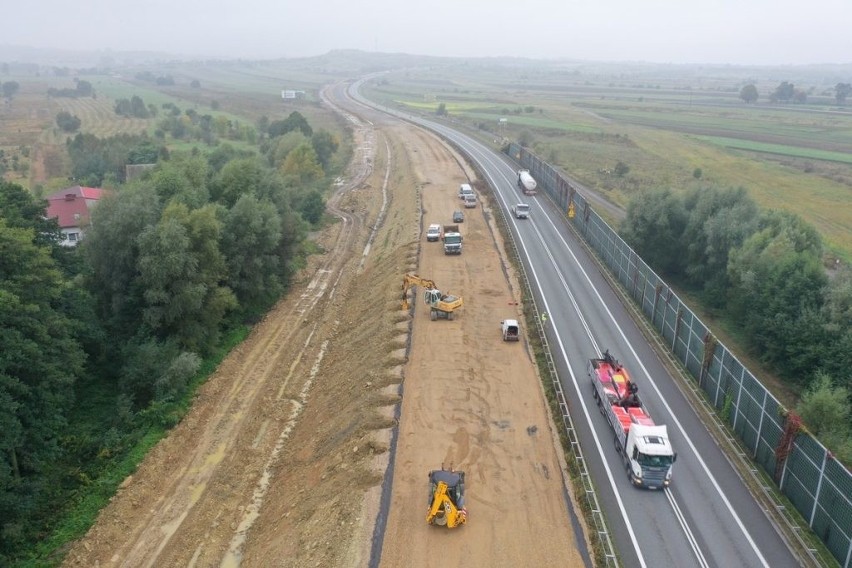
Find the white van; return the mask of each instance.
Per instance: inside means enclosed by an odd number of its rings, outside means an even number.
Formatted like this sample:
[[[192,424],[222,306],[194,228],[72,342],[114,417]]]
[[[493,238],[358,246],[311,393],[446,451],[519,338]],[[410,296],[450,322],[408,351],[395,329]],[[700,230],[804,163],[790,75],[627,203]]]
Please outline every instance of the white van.
[[[461,199],[465,199],[466,195],[471,195],[475,196],[475,193],[472,187],[469,184],[465,183],[460,185],[458,196]]]
[[[430,224],[428,228],[426,233],[427,241],[432,242],[439,241],[441,234],[441,224]]]
[[[519,203],[512,206],[512,211],[514,215],[517,219],[528,219],[529,215],[530,208],[528,204]]]

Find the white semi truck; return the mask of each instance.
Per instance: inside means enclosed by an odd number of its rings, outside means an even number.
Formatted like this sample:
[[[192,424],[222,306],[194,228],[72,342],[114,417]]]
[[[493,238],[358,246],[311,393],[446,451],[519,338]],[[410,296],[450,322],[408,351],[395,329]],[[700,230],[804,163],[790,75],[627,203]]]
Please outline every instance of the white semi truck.
[[[656,425],[643,406],[638,396],[638,387],[631,381],[625,368],[606,351],[602,358],[594,358],[589,360],[588,371],[593,387],[594,396],[601,411],[615,433],[615,445],[625,463],[628,478],[634,486],[652,489],[660,489],[670,486],[673,464],[678,456],[673,452],[665,425]]]
[[[530,175],[529,170],[523,169],[518,171],[518,185],[524,195],[536,195],[537,191],[537,181]]]

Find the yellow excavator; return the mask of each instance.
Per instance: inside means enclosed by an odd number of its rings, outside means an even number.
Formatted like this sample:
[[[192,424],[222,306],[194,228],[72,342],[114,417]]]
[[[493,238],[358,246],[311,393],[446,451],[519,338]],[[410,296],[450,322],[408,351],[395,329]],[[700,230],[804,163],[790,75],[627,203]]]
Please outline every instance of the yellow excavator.
[[[442,318],[450,320],[454,320],[454,312],[463,306],[463,298],[442,293],[434,281],[422,278],[415,274],[405,274],[403,280],[402,308],[406,311],[409,307],[408,296],[408,291],[413,286],[420,286],[425,288],[424,297],[425,303],[431,307],[430,317],[432,321]]]
[[[454,528],[466,523],[467,512],[464,506],[464,481],[465,475],[463,471],[445,470],[442,464],[442,469],[429,472],[430,491],[429,496],[429,508],[426,520],[428,524]]]

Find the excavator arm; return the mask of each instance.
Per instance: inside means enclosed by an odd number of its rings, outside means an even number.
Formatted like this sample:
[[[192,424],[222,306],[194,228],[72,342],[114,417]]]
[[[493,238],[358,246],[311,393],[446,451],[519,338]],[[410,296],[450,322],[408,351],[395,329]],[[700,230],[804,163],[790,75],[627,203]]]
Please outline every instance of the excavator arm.
[[[432,503],[427,515],[427,523],[453,528],[466,522],[466,511],[463,509],[458,509],[449,497],[447,484],[443,481],[439,481],[434,492]]]
[[[427,289],[437,289],[437,286],[435,282],[431,280],[422,278],[415,274],[405,274],[403,280],[402,305],[402,309],[406,311],[409,307],[408,298],[408,291],[413,286],[421,286]]]

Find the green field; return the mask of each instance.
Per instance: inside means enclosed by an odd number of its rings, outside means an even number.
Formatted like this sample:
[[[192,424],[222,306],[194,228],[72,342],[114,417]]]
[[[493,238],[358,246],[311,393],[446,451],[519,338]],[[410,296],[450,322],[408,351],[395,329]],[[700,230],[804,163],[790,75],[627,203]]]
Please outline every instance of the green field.
[[[411,72],[390,73],[366,85],[367,96],[390,106],[433,116],[442,102],[451,119],[470,125],[486,139],[527,137],[537,155],[562,169],[578,182],[597,191],[616,204],[624,207],[633,195],[645,188],[665,187],[677,190],[709,186],[744,187],[761,206],[794,211],[818,228],[832,253],[852,262],[852,104],[839,108],[830,96],[832,84],[819,69],[718,68],[697,70],[674,66],[516,62],[475,65],[465,62],[439,69],[433,66],[416,75]],[[782,80],[790,80],[810,93],[806,104],[772,105],[766,94]],[[757,82],[761,96],[756,105],[739,100],[739,89],[747,82]],[[629,173],[621,178],[611,173],[618,161],[629,165]]]
[[[852,164],[852,153],[824,151],[811,148],[806,148],[759,142],[757,141],[715,136],[697,136],[696,138],[721,146],[728,148],[746,150],[757,152],[817,160],[830,161]]]

